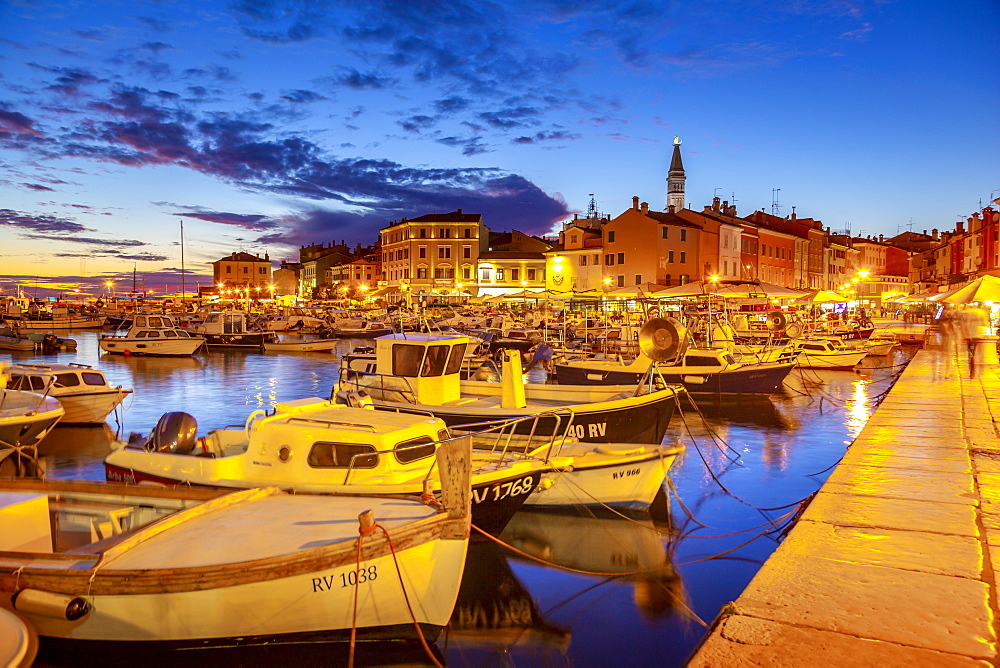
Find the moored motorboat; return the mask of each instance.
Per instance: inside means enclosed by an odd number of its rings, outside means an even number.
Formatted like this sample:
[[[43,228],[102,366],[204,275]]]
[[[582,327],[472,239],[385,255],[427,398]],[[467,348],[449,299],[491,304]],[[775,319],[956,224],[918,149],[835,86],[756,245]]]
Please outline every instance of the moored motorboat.
[[[191,327],[191,331],[205,338],[206,346],[210,348],[219,348],[256,351],[262,351],[265,344],[274,342],[278,340],[277,335],[274,331],[264,330],[253,328],[248,321],[248,315],[245,311],[235,310],[208,313],[202,323]]]
[[[366,319],[348,319],[338,323],[332,330],[331,335],[339,338],[360,339],[372,339],[389,334],[393,333],[394,329],[391,325]]]
[[[108,642],[133,642],[162,649],[315,640],[434,639],[451,617],[463,571],[469,533],[468,441],[453,441],[438,450],[445,483],[440,501],[392,497],[285,494],[273,487],[233,491],[112,485],[107,483],[26,481],[0,482],[0,591],[47,641],[72,641],[81,652]]]
[[[884,356],[889,355],[898,344],[896,336],[892,331],[885,329],[876,329],[868,339],[865,345],[865,349],[869,356]]]
[[[47,395],[26,391],[6,388],[6,376],[0,373],[0,477],[22,475],[38,475],[37,446],[64,415],[64,409],[56,399]]]
[[[36,342],[29,337],[20,335],[16,330],[10,327],[2,327],[0,330],[0,350],[15,351],[30,351],[34,350],[36,346]]]
[[[317,398],[280,402],[270,414],[260,410],[251,413],[245,425],[215,429],[196,440],[197,422],[187,413],[165,413],[147,439],[134,437],[127,443],[118,443],[104,461],[107,480],[132,484],[154,484],[232,487],[278,486],[299,491],[325,493],[416,495],[441,489],[440,471],[436,467],[434,452],[451,437],[441,419],[351,407]],[[477,452],[472,462],[473,524],[490,533],[497,534],[553,467],[542,458],[498,457]],[[485,425],[477,429],[474,438],[483,439],[509,425]]]
[[[586,505],[611,505],[629,508],[648,508],[663,484],[667,470],[682,448],[660,445],[676,405],[679,388],[672,386],[657,387],[654,383],[609,387],[537,385],[524,383],[517,351],[509,351],[503,355],[502,382],[459,381],[464,354],[469,344],[468,337],[446,337],[423,334],[398,334],[377,339],[377,367],[395,372],[390,375],[342,370],[338,394],[350,391],[369,393],[376,409],[442,418],[452,431],[477,430],[481,422],[515,421],[504,437],[474,446],[498,457],[516,456],[560,464],[536,489],[526,504],[543,506]],[[532,414],[538,419],[516,421]]]
[[[808,337],[794,340],[793,346],[800,352],[796,363],[799,367],[818,369],[853,369],[868,353],[865,348],[858,349],[847,346],[844,342],[834,337]]]
[[[190,356],[205,344],[204,337],[194,336],[186,330],[176,327],[172,318],[165,315],[157,315],[135,314],[132,325],[126,332],[105,333],[100,336],[99,345],[102,351],[115,354],[166,356]]]
[[[88,365],[73,363],[67,364],[45,363],[24,363],[14,365],[3,370],[8,379],[8,388],[46,393],[59,401],[65,412],[61,424],[96,424],[104,422],[108,417],[134,390],[117,386],[111,386],[103,372]]]

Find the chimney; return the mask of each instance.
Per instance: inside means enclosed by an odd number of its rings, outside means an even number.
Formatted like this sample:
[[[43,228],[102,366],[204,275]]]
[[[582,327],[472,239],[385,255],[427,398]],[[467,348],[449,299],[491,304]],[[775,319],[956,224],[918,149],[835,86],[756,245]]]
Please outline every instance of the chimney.
[[[710,205],[704,205],[704,209],[702,209],[706,212],[711,211],[712,209]]]
[[[633,209],[638,211],[639,207],[639,197],[637,196],[633,196]]]
[[[939,232],[938,229],[934,228],[933,230],[932,228],[932,239],[936,241],[938,240],[938,236]]]
[[[879,233],[878,238],[879,243],[884,243],[884,235]]]
[[[924,236],[928,236],[928,234],[927,230],[923,230],[923,232],[922,232]]]
[[[964,233],[964,223],[963,221],[959,221],[955,223],[957,224],[955,229],[956,233],[960,234]]]
[[[793,210],[791,213],[790,219],[792,220],[796,220],[797,219],[797,215],[794,209]]]
[[[713,197],[712,206],[712,210],[715,211],[719,211],[720,207],[720,198],[718,197]]]
[[[646,202],[642,202],[640,207],[640,211],[643,215],[648,213],[648,203]]]
[[[458,208],[456,211],[456,212],[458,215],[462,215],[462,208]]]

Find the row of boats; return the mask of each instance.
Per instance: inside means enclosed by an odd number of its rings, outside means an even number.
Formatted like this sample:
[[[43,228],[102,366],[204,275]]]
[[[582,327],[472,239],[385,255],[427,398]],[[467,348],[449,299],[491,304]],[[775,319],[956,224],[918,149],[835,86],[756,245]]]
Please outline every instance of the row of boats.
[[[683,393],[773,393],[801,356],[768,359],[772,350],[738,351],[728,345],[693,345],[679,323],[665,318],[647,322],[638,335],[642,365],[611,358],[569,361],[634,367],[627,382],[610,384],[607,376],[570,384],[525,383],[520,352],[508,350],[493,355],[498,381],[479,378],[483,338],[457,332],[399,332],[378,337],[373,351],[348,354],[330,395],[283,402],[268,411],[253,411],[242,425],[221,426],[200,436],[192,415],[167,412],[147,435],[136,434],[117,444],[105,460],[106,483],[15,480],[0,482],[0,586],[18,615],[48,640],[78,643],[156,642],[170,647],[312,639],[435,638],[455,611],[470,537],[483,533],[499,535],[518,509],[581,506],[644,509],[652,504],[681,448],[661,445]],[[42,412],[55,388],[8,380],[3,408],[31,399],[23,413]],[[45,435],[22,426],[3,433],[0,445],[20,455]],[[711,379],[729,367],[760,374],[735,390]],[[135,318],[132,328],[152,325],[153,314]],[[685,365],[698,354],[720,362]],[[158,354],[150,347],[134,354]]]

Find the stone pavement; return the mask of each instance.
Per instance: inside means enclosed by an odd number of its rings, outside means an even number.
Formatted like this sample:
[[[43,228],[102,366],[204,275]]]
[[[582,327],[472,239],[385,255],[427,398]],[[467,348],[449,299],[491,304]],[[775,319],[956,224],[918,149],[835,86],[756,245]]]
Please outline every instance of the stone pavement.
[[[725,607],[687,665],[694,667],[790,666],[998,666],[997,643],[998,598],[997,581],[1000,568],[1000,372],[995,365],[981,370],[972,379],[966,353],[924,349],[916,355],[793,529],[735,602]]]

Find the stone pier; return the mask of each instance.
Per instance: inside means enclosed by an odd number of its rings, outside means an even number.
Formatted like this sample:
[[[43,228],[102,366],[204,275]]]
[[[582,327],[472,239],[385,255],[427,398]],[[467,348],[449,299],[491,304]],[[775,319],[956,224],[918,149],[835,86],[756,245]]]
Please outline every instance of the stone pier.
[[[919,351],[780,547],[774,552],[738,599],[723,610],[687,665],[697,667],[780,666],[997,666],[998,575],[1000,568],[1000,373],[995,365],[971,370],[965,351]]]

